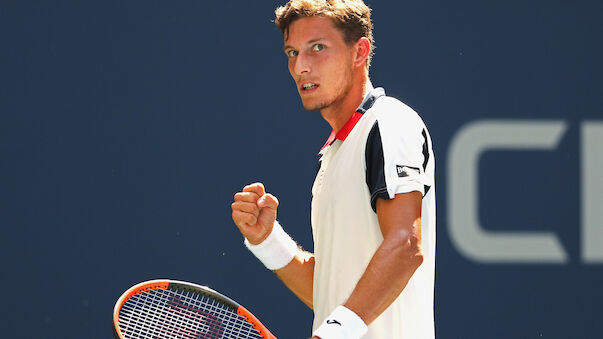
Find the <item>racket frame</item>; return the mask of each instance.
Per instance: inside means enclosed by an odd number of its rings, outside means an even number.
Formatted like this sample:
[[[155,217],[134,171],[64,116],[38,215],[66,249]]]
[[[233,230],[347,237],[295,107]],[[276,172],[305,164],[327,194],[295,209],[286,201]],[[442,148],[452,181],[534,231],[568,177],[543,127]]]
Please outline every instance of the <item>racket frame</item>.
[[[216,300],[228,307],[242,317],[249,323],[266,339],[277,339],[250,311],[233,300],[206,286],[199,285],[192,283],[183,281],[164,279],[157,279],[142,282],[135,285],[124,292],[117,301],[114,307],[113,314],[113,324],[114,334],[117,339],[125,339],[121,331],[119,324],[119,314],[122,307],[130,298],[140,293],[151,290],[163,290],[174,289],[194,292]]]

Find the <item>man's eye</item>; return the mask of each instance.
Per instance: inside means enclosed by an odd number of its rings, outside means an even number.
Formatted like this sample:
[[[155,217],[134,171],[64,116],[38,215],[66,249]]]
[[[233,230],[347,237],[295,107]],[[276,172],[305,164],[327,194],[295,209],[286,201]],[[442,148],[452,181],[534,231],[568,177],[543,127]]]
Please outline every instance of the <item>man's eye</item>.
[[[285,53],[290,57],[296,57],[298,54],[298,52],[294,50],[290,50]]]
[[[322,44],[316,44],[312,46],[312,50],[315,51],[320,51],[324,49],[326,47]]]

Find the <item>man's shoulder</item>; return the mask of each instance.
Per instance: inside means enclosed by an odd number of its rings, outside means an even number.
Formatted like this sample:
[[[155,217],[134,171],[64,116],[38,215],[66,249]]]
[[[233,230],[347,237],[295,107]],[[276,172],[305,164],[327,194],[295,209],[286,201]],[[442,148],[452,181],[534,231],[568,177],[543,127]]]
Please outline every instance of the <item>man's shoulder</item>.
[[[371,114],[374,114],[377,122],[381,125],[392,125],[414,127],[424,127],[423,121],[417,112],[409,106],[395,97],[387,96],[383,96],[378,99],[370,110]]]

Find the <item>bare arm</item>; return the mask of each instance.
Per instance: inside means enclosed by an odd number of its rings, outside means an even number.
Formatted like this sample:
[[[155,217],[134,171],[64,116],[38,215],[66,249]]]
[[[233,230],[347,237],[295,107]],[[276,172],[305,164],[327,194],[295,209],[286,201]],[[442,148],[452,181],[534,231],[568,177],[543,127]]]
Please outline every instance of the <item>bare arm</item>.
[[[377,204],[377,213],[384,240],[373,256],[367,268],[344,306],[348,308],[360,316],[367,325],[373,321],[396,299],[405,287],[417,268],[421,265],[423,258],[421,247],[421,208],[422,196],[420,192],[414,192],[399,194],[393,199],[389,200],[378,199]]]
[[[308,252],[303,252],[300,248],[300,254],[295,257],[288,265],[280,269],[274,271],[287,287],[305,304],[310,308],[313,309],[313,284],[314,266],[315,262],[314,255]]]
[[[263,184],[259,183],[255,183],[247,186],[240,192],[235,194],[232,206],[232,218],[242,235],[246,237],[251,244],[255,245],[259,244],[267,238],[272,231],[277,212],[278,200],[270,194],[266,193]],[[298,252],[290,263],[283,267],[274,271],[289,289],[309,307],[313,308],[313,289],[314,255],[299,248]]]

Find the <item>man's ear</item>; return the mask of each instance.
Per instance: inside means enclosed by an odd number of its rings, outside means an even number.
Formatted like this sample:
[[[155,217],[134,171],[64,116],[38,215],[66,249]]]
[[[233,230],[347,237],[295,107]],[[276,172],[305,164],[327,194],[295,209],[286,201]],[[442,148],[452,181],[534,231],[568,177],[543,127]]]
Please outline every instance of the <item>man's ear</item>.
[[[354,44],[356,55],[355,53],[354,66],[362,66],[366,65],[367,60],[368,60],[371,48],[371,44],[367,37],[362,37]]]

